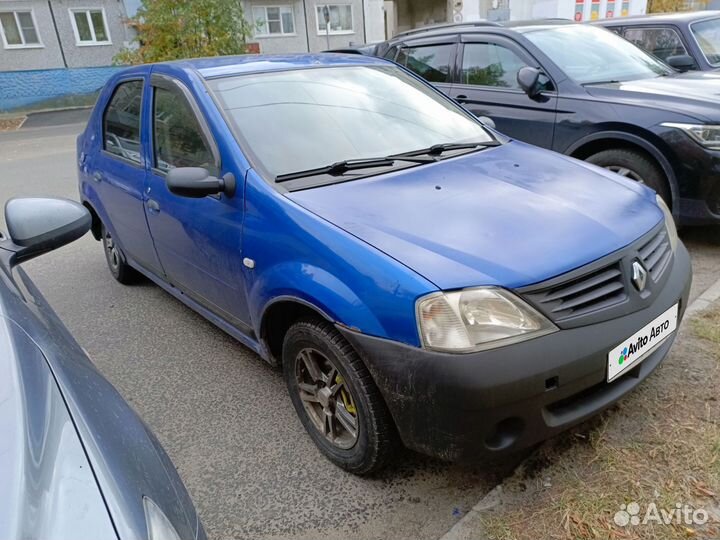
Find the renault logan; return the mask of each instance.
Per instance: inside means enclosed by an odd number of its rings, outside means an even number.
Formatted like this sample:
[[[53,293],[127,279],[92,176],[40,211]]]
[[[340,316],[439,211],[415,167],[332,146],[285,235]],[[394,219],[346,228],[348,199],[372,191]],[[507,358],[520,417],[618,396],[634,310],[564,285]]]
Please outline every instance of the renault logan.
[[[652,190],[601,168],[507,138],[490,129],[423,80],[393,63],[368,56],[322,55],[225,57],[141,66],[121,71],[108,82],[77,145],[81,199],[93,215],[93,233],[103,246],[112,275],[124,284],[143,274],[282,370],[295,408],[310,437],[330,460],[357,475],[375,471],[388,461],[398,440],[414,450],[453,461],[524,448],[579,422],[611,404],[646,378],[667,354],[686,305],[691,277],[688,253],[678,239],[671,213]]]

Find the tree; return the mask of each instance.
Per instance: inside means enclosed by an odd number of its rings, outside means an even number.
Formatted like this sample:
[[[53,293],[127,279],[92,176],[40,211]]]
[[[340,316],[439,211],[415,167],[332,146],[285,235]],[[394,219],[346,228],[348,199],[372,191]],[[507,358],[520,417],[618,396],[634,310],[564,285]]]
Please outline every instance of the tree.
[[[244,18],[240,0],[142,0],[142,5],[135,16],[129,22],[137,30],[136,47],[123,49],[114,59],[117,64],[133,64],[164,61],[186,58],[238,54],[246,53],[246,39],[252,34],[252,26]]]

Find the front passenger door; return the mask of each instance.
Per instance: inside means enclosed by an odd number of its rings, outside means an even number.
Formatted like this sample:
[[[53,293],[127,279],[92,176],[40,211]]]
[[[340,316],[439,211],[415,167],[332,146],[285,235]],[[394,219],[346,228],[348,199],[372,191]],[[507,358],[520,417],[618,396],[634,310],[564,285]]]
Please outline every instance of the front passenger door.
[[[546,148],[552,148],[557,102],[557,95],[550,79],[542,75],[546,91],[532,100],[517,84],[517,73],[523,67],[528,66],[537,67],[537,63],[526,53],[511,41],[497,37],[463,36],[458,57],[458,77],[454,84],[450,95],[472,113],[477,116],[486,116],[492,119],[499,131],[511,137]]]
[[[207,169],[212,176],[220,176],[229,171],[223,170],[222,157],[208,125],[188,88],[178,80],[162,75],[153,74],[151,80],[152,101],[150,124],[151,167],[146,188],[146,214],[154,244],[166,275],[167,281],[204,307],[246,333],[250,331],[249,320],[243,276],[242,255],[242,229],[243,217],[242,188],[232,198],[222,194],[200,198],[189,198],[176,195],[168,190],[165,179],[168,171],[176,167],[201,167]]]

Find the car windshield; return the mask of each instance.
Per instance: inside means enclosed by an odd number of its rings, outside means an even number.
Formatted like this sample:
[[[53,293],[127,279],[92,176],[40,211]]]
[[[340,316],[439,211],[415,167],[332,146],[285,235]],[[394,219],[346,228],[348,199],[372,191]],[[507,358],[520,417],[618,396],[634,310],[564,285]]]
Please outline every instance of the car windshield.
[[[596,84],[608,82],[617,82],[651,78],[671,74],[672,70],[656,59],[629,42],[610,31],[586,25],[568,25],[524,32],[525,36],[545,54],[570,78],[579,84]]]
[[[696,22],[691,25],[691,30],[708,62],[715,66],[720,66],[720,18]]]
[[[255,161],[273,178],[349,160],[367,159],[414,151],[444,143],[483,142],[494,141],[487,131],[464,111],[440,94],[394,65],[324,67],[252,74],[214,79],[209,82],[243,147],[250,151]]]

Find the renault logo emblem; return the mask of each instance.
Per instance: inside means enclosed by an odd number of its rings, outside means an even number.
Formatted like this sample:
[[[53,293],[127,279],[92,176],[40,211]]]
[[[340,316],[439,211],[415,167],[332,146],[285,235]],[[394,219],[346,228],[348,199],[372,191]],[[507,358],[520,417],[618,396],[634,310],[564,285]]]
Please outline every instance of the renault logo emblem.
[[[638,291],[642,292],[645,289],[647,280],[647,271],[640,262],[636,260],[632,264],[632,282]]]

